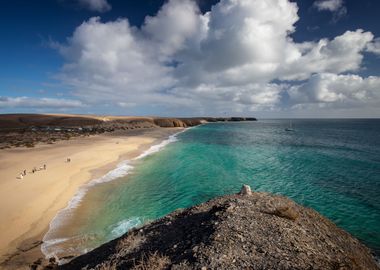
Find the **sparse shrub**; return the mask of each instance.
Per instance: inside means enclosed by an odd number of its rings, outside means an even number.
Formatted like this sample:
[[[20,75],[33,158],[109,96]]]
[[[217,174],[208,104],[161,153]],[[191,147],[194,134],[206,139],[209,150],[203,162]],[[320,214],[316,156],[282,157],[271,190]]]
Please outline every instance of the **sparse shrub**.
[[[170,263],[170,259],[166,256],[164,256],[160,255],[156,250],[156,252],[147,256],[143,256],[140,261],[136,264],[134,265],[133,270],[152,270],[150,269],[162,270],[168,268],[168,267]]]
[[[288,205],[281,205],[277,207],[273,214],[278,216],[281,217],[286,218],[293,221],[297,219],[299,215],[299,213],[292,207]]]
[[[24,144],[26,145],[25,146],[28,148],[33,148],[35,146],[33,142],[28,142]]]
[[[118,252],[122,252],[121,251],[125,252],[129,252],[132,250],[133,250],[140,245],[142,241],[142,237],[140,235],[136,234],[129,234],[128,236],[123,238],[119,240],[117,244],[117,248]]]
[[[99,265],[94,269],[98,270],[115,270],[117,269],[116,265],[115,265],[110,262],[105,262]]]

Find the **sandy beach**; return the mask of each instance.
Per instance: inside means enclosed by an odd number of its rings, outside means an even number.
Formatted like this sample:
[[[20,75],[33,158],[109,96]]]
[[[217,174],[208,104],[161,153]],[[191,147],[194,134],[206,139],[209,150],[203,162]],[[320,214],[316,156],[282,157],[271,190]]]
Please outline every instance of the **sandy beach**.
[[[41,252],[39,246],[43,235],[47,230],[50,222],[58,211],[64,207],[79,187],[92,179],[99,177],[115,167],[122,160],[129,159],[137,156],[151,146],[166,138],[170,135],[180,131],[178,128],[152,128],[118,132],[111,134],[80,138],[58,142],[52,145],[38,145],[34,148],[19,148],[0,150],[0,220],[0,250],[1,262],[12,260],[16,262],[25,260],[24,255],[31,251],[35,253]],[[46,170],[42,169],[33,174],[32,170],[35,166],[38,170],[42,166],[46,165]],[[18,179],[19,175],[25,169],[27,173],[22,179]],[[67,162],[68,157],[71,161]]]

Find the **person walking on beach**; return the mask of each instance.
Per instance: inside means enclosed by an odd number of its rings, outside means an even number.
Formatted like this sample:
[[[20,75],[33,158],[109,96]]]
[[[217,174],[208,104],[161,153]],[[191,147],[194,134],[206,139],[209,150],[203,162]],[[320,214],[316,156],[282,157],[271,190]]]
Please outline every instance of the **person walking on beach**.
[[[23,174],[23,176],[26,176],[26,169],[24,169]]]
[[[46,164],[43,165],[44,170],[46,170]]]

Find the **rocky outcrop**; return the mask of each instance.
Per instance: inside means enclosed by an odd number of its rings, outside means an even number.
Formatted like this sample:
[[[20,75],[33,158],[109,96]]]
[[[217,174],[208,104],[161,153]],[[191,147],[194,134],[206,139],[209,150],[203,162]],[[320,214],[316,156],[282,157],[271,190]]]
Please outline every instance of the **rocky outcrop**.
[[[142,227],[131,231],[123,236],[108,243],[59,267],[59,269],[378,269],[376,264],[369,250],[356,239],[313,210],[299,205],[287,198],[266,193],[251,192],[249,187],[245,186],[239,194],[220,197],[191,208],[177,211]]]
[[[255,118],[233,117],[227,118],[223,118],[201,117],[199,118],[154,118],[153,121],[155,125],[162,127],[190,127],[199,125],[205,123],[210,122],[231,122],[252,121],[257,121],[257,119]]]
[[[160,127],[187,127],[187,126],[184,122],[179,119],[171,118],[155,118],[153,121],[155,125],[159,126]]]

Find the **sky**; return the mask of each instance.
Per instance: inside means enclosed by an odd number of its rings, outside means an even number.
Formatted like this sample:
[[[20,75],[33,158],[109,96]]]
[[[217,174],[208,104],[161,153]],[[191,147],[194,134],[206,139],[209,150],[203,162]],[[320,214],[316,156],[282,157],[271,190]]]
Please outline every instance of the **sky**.
[[[170,0],[14,0],[2,2],[0,10],[0,113],[68,113],[114,115],[196,116],[255,116],[261,118],[380,118],[380,0]]]

